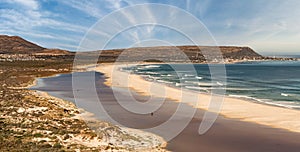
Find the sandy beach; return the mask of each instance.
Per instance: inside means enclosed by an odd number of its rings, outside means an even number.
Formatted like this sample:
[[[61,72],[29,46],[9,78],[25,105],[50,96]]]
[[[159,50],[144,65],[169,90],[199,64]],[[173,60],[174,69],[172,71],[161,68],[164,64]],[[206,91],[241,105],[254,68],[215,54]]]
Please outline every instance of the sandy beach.
[[[42,91],[32,91],[34,95],[48,100],[57,104],[57,105],[70,111],[76,111],[73,117],[68,119],[83,121],[89,125],[86,127],[98,127],[99,129],[94,131],[106,134],[100,139],[96,138],[86,139],[83,135],[75,136],[69,139],[70,140],[62,141],[68,144],[78,144],[98,149],[104,149],[108,145],[114,148],[108,150],[120,149],[117,151],[148,151],[165,152],[166,141],[159,136],[154,134],[130,128],[117,126],[105,121],[100,120],[95,118],[94,114],[77,107],[75,104],[69,101],[58,98],[51,95],[46,92]],[[40,87],[44,85],[39,86],[37,78],[31,83],[27,85],[27,89],[35,90],[35,87]],[[42,78],[53,78],[58,77],[62,74],[57,74],[59,75],[55,75],[47,77]],[[108,130],[113,128],[115,130],[108,131]],[[82,72],[83,70],[81,66]],[[86,128],[84,129],[90,129]]]
[[[300,42],[300,29],[297,25],[300,21],[300,1],[294,0],[285,1],[239,0],[214,1],[210,0],[141,0],[92,0],[70,1],[48,0],[0,0],[1,9],[0,53],[0,151],[25,151],[108,152],[219,152],[300,152]]]
[[[285,108],[255,103],[248,101],[234,98],[226,97],[224,99],[223,105],[218,118],[208,132],[203,135],[198,134],[199,125],[203,121],[203,117],[208,108],[209,101],[212,96],[205,94],[201,94],[193,92],[185,92],[192,96],[199,96],[199,103],[196,108],[198,109],[190,122],[180,134],[168,142],[167,149],[171,151],[193,151],[197,150],[222,152],[243,151],[298,151],[300,146],[299,142],[300,138],[299,129],[299,111]],[[128,65],[118,65],[107,64],[99,66],[96,70],[105,74],[106,78],[105,85],[112,87],[129,88],[143,96],[151,96],[167,98],[163,106],[155,112],[155,117],[151,119],[142,117],[140,118],[130,112],[116,112],[110,114],[118,121],[124,125],[136,128],[142,128],[153,127],[167,121],[174,113],[178,105],[181,101],[181,90],[161,84],[156,84],[156,86],[165,88],[165,93],[156,92],[150,91],[152,82],[149,82],[138,76],[119,71],[118,69]],[[115,92],[107,92],[105,97],[109,96],[113,98]],[[164,133],[153,132],[163,137]],[[121,107],[118,111],[125,111]],[[125,117],[127,121],[122,121]],[[181,119],[177,121],[183,121]]]
[[[224,99],[220,114],[228,118],[239,119],[237,120],[254,123],[267,126],[274,128],[278,128],[288,130],[294,132],[300,132],[300,111],[298,110],[291,109],[262,104],[251,102],[245,100],[229,97],[224,97]],[[181,102],[182,96],[181,90],[179,89],[156,83],[155,85],[159,88],[164,88],[166,93],[162,93],[151,90],[151,85],[153,85],[153,82],[149,82],[140,77],[141,76],[125,73],[117,69],[131,65],[124,65],[104,64],[97,67],[96,71],[104,73],[107,78],[106,84],[110,86],[121,87],[128,87],[133,89],[145,95],[152,95],[156,97],[168,98],[173,100],[177,102]],[[185,90],[185,93],[192,96],[198,96],[199,101],[196,108],[204,110],[208,110],[208,106],[212,97],[211,95],[199,93],[191,92]]]
[[[250,117],[244,113],[237,114],[236,108],[240,107],[246,110],[248,102],[253,106],[274,108],[283,110],[292,115],[296,110],[287,109],[278,107],[260,104],[255,104],[250,102],[232,98],[226,98],[225,102],[229,102],[237,101],[232,108],[234,114],[230,118],[230,113],[225,114],[223,109],[218,118],[210,129],[203,135],[198,134],[199,125],[203,122],[203,117],[206,111],[208,103],[202,103],[196,108],[190,105],[183,104],[187,111],[191,111],[195,110],[195,115],[191,118],[185,115],[186,111],[183,111],[181,117],[177,117],[174,124],[164,129],[151,129],[162,125],[171,118],[176,113],[182,101],[176,99],[179,90],[160,84],[155,87],[166,87],[167,93],[155,92],[151,92],[148,90],[150,86],[150,82],[144,80],[137,76],[118,71],[112,72],[114,67],[119,68],[124,65],[113,66],[112,64],[105,64],[99,66],[97,70],[102,73],[94,73],[92,68],[90,72],[80,72],[75,75],[82,76],[95,75],[96,92],[101,104],[112,119],[126,128],[133,128],[133,133],[139,133],[150,132],[167,140],[167,150],[174,151],[202,151],[219,152],[262,151],[266,152],[281,151],[297,152],[300,147],[300,133],[269,125],[264,125],[259,122],[254,121],[250,122],[240,118],[245,116]],[[72,82],[72,74],[65,74],[57,77],[53,77],[48,79],[43,79],[43,86],[36,90],[42,90],[56,97],[66,100],[74,102],[74,98]],[[124,108],[119,104],[133,105],[133,97],[139,102],[143,103],[151,98],[153,102],[140,110],[145,111],[159,105],[160,107],[152,114],[148,113],[143,114],[135,113]],[[94,99],[94,95],[90,87],[86,86],[80,90],[83,100],[76,101],[76,106],[80,108],[93,102],[98,103],[100,102]],[[92,104],[84,110],[96,113],[90,116],[99,117],[100,120],[106,120],[101,113],[97,113],[99,109]],[[178,124],[186,123],[186,120],[190,120],[181,132],[172,132],[172,129],[178,127]],[[271,120],[276,121],[277,116],[270,118],[262,114],[259,118],[263,120]],[[129,86],[125,85],[127,76],[130,76]],[[209,96],[204,94],[196,94],[202,97],[199,103],[204,99],[202,96]],[[191,96],[196,93],[187,91],[186,93]],[[168,98],[162,98],[163,94],[168,95]],[[250,108],[255,114],[255,107]],[[229,103],[225,103],[224,106],[230,106]],[[175,136],[169,140],[171,134]],[[130,94],[125,91],[130,89]],[[164,102],[160,105],[159,100]],[[175,94],[170,94],[173,90]],[[263,116],[268,118],[262,119]],[[293,124],[298,122],[290,122]]]
[[[181,101],[175,98],[180,97],[176,94],[180,90],[160,84],[156,85],[166,87],[168,98],[158,97],[164,95],[159,92],[155,92],[154,96],[149,90],[150,82],[146,81],[135,75],[130,75],[126,73],[118,71],[112,72],[114,67],[119,68],[124,65],[103,64],[99,66],[97,70],[102,73],[93,73],[94,69],[89,69],[91,72],[80,72],[75,75],[80,76],[95,75],[95,80],[97,95],[101,100],[100,102],[110,117],[126,128],[133,128],[133,134],[146,131],[161,137],[167,141],[167,150],[174,151],[210,151],[215,152],[226,151],[230,152],[251,151],[267,151],[271,152],[276,151],[298,151],[300,147],[300,133],[286,129],[276,128],[270,125],[263,125],[259,122],[254,121],[250,122],[240,118],[247,116],[249,118],[251,114],[245,115],[247,108],[247,104],[254,106],[273,108],[282,110],[292,115],[296,110],[282,108],[249,102],[232,98],[226,98],[224,106],[229,106],[230,102],[237,101],[231,109],[230,113],[224,113],[224,108],[212,127],[203,135],[198,134],[199,125],[203,120],[207,107],[208,101],[203,104],[203,96],[207,96],[207,100],[209,99],[208,95],[202,94],[196,94],[202,97],[199,101],[201,104],[196,108],[190,105],[184,104],[187,111],[191,111],[195,110],[195,114],[179,134],[172,132],[172,128],[176,128],[178,124],[186,122],[189,118],[183,110],[182,117],[177,117],[173,125],[161,130],[150,129],[162,125],[171,118],[177,111],[177,107],[180,105]],[[69,101],[74,102],[74,98],[72,82],[72,74],[65,74],[57,77],[53,77],[48,79],[43,79],[43,86],[37,89],[48,93],[53,96]],[[139,102],[145,102],[152,96],[152,103],[146,106],[146,109],[161,105],[153,114],[146,113],[140,114],[129,111],[120,105],[120,102],[130,106],[133,102],[132,97],[125,91],[129,88],[131,95]],[[80,108],[85,105],[94,102],[93,95],[90,88],[83,88],[79,91],[82,92],[82,103],[76,101],[76,106]],[[105,120],[101,114],[97,113],[98,109],[93,105],[84,110],[91,112],[97,112],[93,115],[89,114],[88,117],[92,116],[97,117],[101,120]],[[263,120],[271,120],[276,121],[277,116],[270,118],[263,114],[258,117]],[[235,109],[239,107],[245,109],[245,112],[239,114]],[[125,86],[125,79],[130,76],[130,85]],[[255,107],[249,108],[256,116]],[[174,138],[168,140],[170,133],[174,134]],[[195,95],[194,92],[187,91],[187,95]],[[163,104],[156,104],[163,100]],[[291,124],[297,124],[297,122],[291,122]],[[230,118],[231,113],[235,113]]]

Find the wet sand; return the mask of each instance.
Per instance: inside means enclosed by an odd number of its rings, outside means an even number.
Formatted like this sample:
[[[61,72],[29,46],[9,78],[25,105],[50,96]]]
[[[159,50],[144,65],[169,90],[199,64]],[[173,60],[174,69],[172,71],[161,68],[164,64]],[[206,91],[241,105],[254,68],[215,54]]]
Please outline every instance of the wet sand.
[[[105,74],[108,78],[105,83],[110,86],[117,87],[132,88],[141,92],[145,95],[150,95],[158,97],[174,99],[173,100],[180,103],[187,103],[192,106],[196,108],[212,112],[216,112],[221,114],[226,117],[259,124],[269,126],[275,128],[285,129],[291,131],[300,133],[300,110],[291,109],[254,102],[249,101],[244,99],[225,96],[224,97],[217,95],[212,95],[208,93],[203,93],[195,92],[188,90],[168,86],[162,83],[152,82],[146,81],[139,75],[130,74],[117,69],[128,66],[133,66],[133,64],[129,65],[123,64],[104,64],[98,66],[95,70]]]
[[[177,137],[170,141],[168,143],[167,149],[173,151],[182,151],[186,152],[191,151],[227,152],[254,151],[278,151],[287,152],[299,151],[300,147],[300,134],[281,129],[278,129],[259,124],[241,121],[237,119],[230,119],[220,116],[209,131],[203,135],[198,135],[198,129],[204,113],[204,110],[197,109],[195,116],[185,129]],[[114,95],[117,94],[122,97],[122,101],[129,104],[132,102],[128,96],[121,90],[125,88],[120,88],[116,91],[114,91],[108,86],[104,84],[106,78],[102,75],[98,74],[96,76],[97,92],[102,104],[111,117],[123,125],[132,128],[140,129],[153,127],[159,125],[169,119],[173,114],[178,106],[179,102],[175,102],[170,99],[165,100],[161,107],[151,115],[152,114],[135,114],[126,110],[120,106]],[[51,95],[68,100],[73,101],[72,79],[71,75],[61,75],[63,76],[44,79],[43,86],[39,86],[35,89],[48,92]],[[148,97],[132,91],[136,99],[141,102],[147,101]],[[92,100],[93,99],[88,97],[91,96],[89,88],[76,91],[85,92],[86,97],[82,97],[87,101]],[[163,135],[158,132],[153,132],[155,133],[163,137]],[[187,108],[193,109],[193,107],[186,105]],[[160,100],[160,98],[154,98],[154,100]]]

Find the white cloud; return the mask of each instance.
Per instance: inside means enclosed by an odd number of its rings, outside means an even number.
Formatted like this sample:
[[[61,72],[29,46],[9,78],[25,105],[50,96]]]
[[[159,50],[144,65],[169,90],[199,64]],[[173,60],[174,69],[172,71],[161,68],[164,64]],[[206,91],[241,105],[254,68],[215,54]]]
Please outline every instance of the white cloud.
[[[115,11],[124,7],[127,6],[135,5],[141,3],[145,3],[148,1],[142,0],[137,1],[135,0],[92,0],[81,0],[83,1],[75,0],[65,0],[60,2],[63,3],[76,9],[88,15],[99,19],[100,18],[104,16],[113,11]]]
[[[40,10],[38,1],[28,0],[13,0],[11,1],[5,1],[0,3],[7,3],[11,7],[0,9],[0,34],[16,35],[24,37],[30,40],[34,40],[35,43],[40,43],[47,47],[59,47],[57,46],[51,46],[44,42],[58,41],[62,43],[78,43],[80,40],[82,35],[86,32],[87,28],[83,26],[65,22],[63,20],[52,18],[54,17],[59,18],[60,14],[55,14],[54,12],[50,12],[46,10]],[[15,4],[19,4],[16,8]],[[48,43],[51,44],[56,44],[54,43]],[[73,34],[66,34],[71,33]]]
[[[227,2],[226,5],[220,3],[219,7],[214,3],[210,4],[211,6],[206,8],[210,13],[202,13],[201,17],[213,34],[220,45],[247,45],[255,47],[257,50],[262,52],[267,51],[278,50],[286,48],[290,49],[292,48],[285,45],[294,40],[300,39],[300,17],[299,19],[300,11],[299,9],[300,1],[289,0],[285,1],[276,0],[272,1],[256,1],[237,1],[237,3]],[[300,47],[300,43],[293,49],[296,50]],[[213,6],[214,11],[211,11]]]
[[[8,3],[12,3],[22,5],[26,7],[27,9],[36,10],[39,8],[39,4],[38,1],[34,0],[4,0],[4,2]]]
[[[300,9],[299,11],[300,1],[294,0],[290,0],[282,1],[278,0],[270,1],[240,1],[236,0],[227,1],[197,0],[187,0],[175,1],[169,0],[162,3],[168,4],[182,8],[184,8],[206,24],[217,40],[219,44],[226,45],[234,44],[239,45],[249,45],[264,49],[271,48],[282,48],[291,41],[294,45],[300,38]],[[73,46],[87,30],[86,23],[81,20],[83,18],[92,22],[103,17],[111,12],[122,8],[126,6],[147,3],[147,0],[65,0],[61,1],[55,0],[57,4],[53,5],[44,0],[42,1],[34,0],[0,0],[0,5],[4,3],[7,8],[0,8],[0,33],[4,34],[7,33],[24,35],[36,38],[49,39],[53,45],[55,44],[52,40],[67,42]],[[108,37],[112,32],[127,25],[133,25],[138,22],[143,22],[147,20],[152,23],[156,23],[161,22],[167,19],[180,18],[176,12],[171,12],[168,14],[162,14],[160,10],[143,7],[142,13],[134,12],[129,13],[125,12],[118,20],[110,20],[113,26],[107,27],[103,32],[103,29],[97,29],[98,34]],[[165,30],[157,31],[154,26],[141,26],[124,32],[124,37],[133,42],[143,40],[150,37],[155,37],[158,33],[166,37],[170,36]],[[191,30],[195,29],[189,25],[185,25],[183,19],[180,23],[175,23],[171,20],[172,24],[177,25],[181,25]],[[71,10],[66,11],[61,8],[66,6]],[[43,7],[46,2],[49,6]],[[78,16],[78,22],[74,23],[77,18]],[[70,13],[65,16],[65,12]],[[71,13],[75,12],[73,17]]]
[[[104,13],[101,9],[102,5],[99,1],[89,0],[82,1],[78,0],[62,0],[61,3],[63,3],[67,5],[83,12],[90,16],[97,18],[103,17]]]
[[[50,18],[46,17],[41,13],[37,11],[26,11],[20,12],[16,10],[12,9],[1,9],[0,12],[0,19],[3,20],[0,24],[0,27],[5,28],[10,28],[22,30],[24,31],[33,29],[37,27],[46,27],[56,29],[71,31],[76,32],[80,32],[84,33],[86,30],[86,28],[81,26],[68,23],[62,21],[54,20]]]
[[[115,10],[122,8],[121,7],[121,1],[123,0],[105,0],[109,5],[108,6],[110,9]]]

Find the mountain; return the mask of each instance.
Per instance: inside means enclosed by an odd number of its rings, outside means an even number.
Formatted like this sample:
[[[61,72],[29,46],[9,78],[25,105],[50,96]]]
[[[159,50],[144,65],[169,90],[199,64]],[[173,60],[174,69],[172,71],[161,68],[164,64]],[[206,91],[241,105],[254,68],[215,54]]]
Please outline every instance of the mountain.
[[[167,46],[157,46],[153,47],[140,47],[124,49],[117,49],[97,51],[86,53],[82,53],[82,57],[86,57],[87,60],[90,56],[100,55],[100,60],[106,62],[110,62],[118,60],[119,61],[124,61],[128,62],[133,61],[141,61],[145,60],[154,61],[167,61],[172,62],[176,61],[183,62],[189,62],[191,61],[196,63],[208,61],[209,60],[218,62],[222,58],[229,62],[243,60],[257,60],[264,59],[264,57],[257,53],[252,49],[248,47],[226,46]]]
[[[0,35],[0,54],[19,54],[38,55],[66,55],[73,54],[70,52],[65,50],[55,49],[49,49],[45,48],[33,43],[26,40],[18,36],[14,36]]]
[[[191,61],[197,63],[208,61],[213,61],[218,62],[222,58],[229,62],[243,60],[252,60],[263,59],[266,58],[257,53],[249,47],[225,46],[159,46],[152,47],[140,47],[124,49],[116,49],[79,53],[75,54],[81,56],[87,61],[94,58],[95,56],[100,54],[99,58],[100,62],[112,62],[117,60],[120,61],[132,62],[135,61],[156,61],[177,62],[175,61],[183,62],[187,62]],[[18,36],[14,36],[0,35],[0,54],[11,55],[9,54],[24,55],[28,55],[37,57],[47,59],[52,56],[56,56],[60,58],[64,59],[68,58],[73,59],[75,53],[69,51],[57,49],[48,49],[28,41]],[[1,57],[6,59],[6,56]]]

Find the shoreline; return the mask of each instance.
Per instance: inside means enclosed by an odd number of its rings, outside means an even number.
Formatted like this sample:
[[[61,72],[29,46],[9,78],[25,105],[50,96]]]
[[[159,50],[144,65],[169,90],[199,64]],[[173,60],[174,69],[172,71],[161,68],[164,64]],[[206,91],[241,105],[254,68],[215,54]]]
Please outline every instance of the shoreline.
[[[230,119],[220,115],[211,129],[203,135],[198,134],[199,125],[203,120],[205,110],[197,109],[195,115],[182,132],[171,140],[165,133],[170,131],[151,130],[150,132],[169,140],[164,150],[175,151],[193,151],[197,150],[204,151],[213,151],[236,152],[247,150],[250,151],[275,151],[279,149],[282,151],[297,151],[299,148],[299,144],[300,134],[282,129],[278,129],[259,124],[241,121],[238,119]],[[120,106],[118,99],[115,98],[116,93],[119,95],[124,95],[121,101],[125,103],[129,103],[133,100],[125,94],[127,88],[117,88],[114,92],[113,87],[106,86],[107,78],[102,74],[96,74],[95,81],[97,82],[98,96],[106,100],[102,100],[101,103],[105,108],[110,116],[122,126],[138,129],[133,131],[143,130],[157,126],[167,121],[174,113],[180,103],[169,99],[164,100],[164,104],[157,110],[153,116],[149,114],[144,115],[136,114],[125,109]],[[65,75],[50,79],[45,81],[45,87],[40,88],[42,91],[49,90],[49,94],[53,95],[61,99],[73,101],[70,97],[73,93],[71,83],[72,75],[67,74]],[[139,91],[129,90],[139,102],[143,102],[149,98],[149,96],[144,96]],[[81,91],[85,94],[84,99],[94,101],[90,96],[93,95],[88,88]],[[176,120],[176,124],[180,124],[189,117],[183,117]],[[153,101],[161,101],[161,98],[154,97]],[[88,73],[94,74],[94,69],[89,69]],[[54,95],[61,89],[62,95]],[[190,110],[196,109],[184,103]],[[81,70],[78,74],[86,77],[86,72],[80,74]],[[156,102],[153,102],[149,107],[157,105]],[[100,118],[97,112],[96,112],[95,116]],[[87,107],[87,110],[94,110]],[[139,152],[143,150],[135,150]]]
[[[157,135],[152,133],[130,128],[122,127],[110,124],[109,122],[102,121],[95,118],[94,114],[79,108],[73,103],[71,101],[67,101],[63,99],[55,97],[51,95],[44,91],[35,90],[33,87],[38,86],[38,79],[56,77],[62,74],[69,74],[67,73],[61,73],[43,77],[35,77],[33,81],[26,85],[28,86],[15,88],[16,89],[25,89],[30,91],[33,96],[38,96],[47,99],[51,100],[69,108],[73,111],[78,111],[79,113],[69,119],[78,119],[82,121],[88,122],[93,121],[91,122],[104,123],[114,127],[118,128],[125,134],[141,140],[140,142],[127,141],[125,140],[125,144],[120,143],[119,141],[124,139],[109,139],[108,141],[96,140],[87,141],[84,139],[75,139],[74,143],[75,142],[78,144],[82,143],[82,145],[90,147],[99,147],[99,148],[107,146],[113,146],[109,144],[112,144],[118,146],[117,148],[123,147],[125,151],[131,149],[137,151],[137,150],[150,151],[164,152],[167,144],[165,140],[161,137]],[[79,68],[81,72],[84,71],[88,71],[89,66],[83,66]],[[70,74],[77,71],[69,71]],[[93,144],[89,144],[90,141]],[[114,147],[111,148],[114,149]]]
[[[144,80],[148,82],[152,82],[161,84],[166,86],[169,87],[176,89],[182,89],[184,91],[192,92],[194,93],[207,95],[211,95],[211,94],[215,96],[225,96],[227,98],[238,99],[243,100],[249,102],[265,105],[271,106],[278,107],[300,111],[300,107],[298,107],[296,108],[289,105],[286,105],[274,102],[268,101],[262,101],[263,99],[256,98],[242,95],[238,95],[224,94],[225,95],[214,94],[207,92],[201,92],[193,90],[186,88],[180,88],[173,85],[168,84],[166,83],[162,83],[155,81],[149,81],[144,78],[140,75],[137,76],[139,76]],[[164,64],[162,63],[153,63],[156,64]],[[141,64],[145,65],[148,63],[143,63]],[[175,63],[170,63],[173,64]],[[135,75],[137,74],[132,74]],[[133,89],[135,88],[130,88]],[[197,62],[196,64],[198,64]],[[234,64],[233,62],[232,64]],[[123,70],[122,72],[124,72]]]
[[[283,129],[294,132],[300,132],[300,118],[297,118],[300,114],[299,110],[283,107],[276,105],[271,105],[266,103],[254,102],[240,98],[236,98],[228,96],[224,96],[224,100],[222,108],[219,114],[227,118],[237,119],[243,121],[250,122],[275,128]],[[127,73],[117,69],[127,66],[137,65],[135,64],[124,64],[101,64],[97,66],[94,70],[102,73],[108,78],[105,84],[109,86],[120,87],[126,87],[139,91],[143,95],[153,95],[157,97],[163,97],[159,94],[154,94],[148,90],[150,89],[151,82],[144,80],[141,76]],[[166,88],[166,98],[174,99],[176,102],[180,102],[181,97],[180,96],[181,93],[179,88],[171,87],[167,85],[155,82],[158,86]],[[204,110],[208,110],[209,102],[211,98],[209,94],[193,92],[185,89],[181,91],[183,91],[188,92],[199,97],[200,100],[196,108]],[[128,78],[128,82],[127,87],[124,83],[124,78]],[[163,64],[161,63],[138,63],[141,64]],[[113,83],[112,78],[115,78]],[[280,115],[276,114],[280,113]]]

